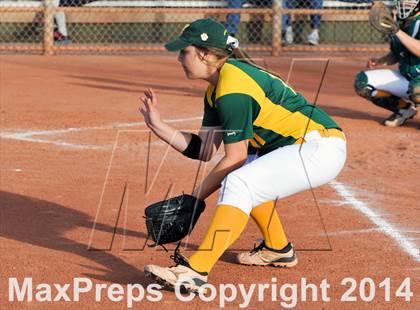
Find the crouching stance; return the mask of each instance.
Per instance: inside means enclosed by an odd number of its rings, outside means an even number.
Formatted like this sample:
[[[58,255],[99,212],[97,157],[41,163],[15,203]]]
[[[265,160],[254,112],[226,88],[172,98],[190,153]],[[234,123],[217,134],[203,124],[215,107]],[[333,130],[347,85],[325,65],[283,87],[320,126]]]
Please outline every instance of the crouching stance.
[[[223,25],[211,19],[196,20],[185,28],[179,38],[167,44],[166,48],[171,51],[179,51],[178,59],[189,79],[202,79],[209,83],[204,99],[204,115],[199,135],[179,131],[162,121],[157,110],[157,98],[152,90],[146,91],[142,100],[144,105],[141,109],[147,124],[155,134],[188,157],[205,161],[210,160],[224,142],[225,155],[191,195],[202,201],[220,188],[219,198],[211,221],[200,247],[189,259],[177,254],[174,258],[177,266],[169,267],[150,265],[145,266],[145,274],[171,287],[183,280],[188,291],[198,291],[203,284],[207,283],[209,273],[222,254],[240,236],[250,217],[255,221],[263,237],[261,244],[248,253],[240,253],[237,257],[238,263],[248,265],[290,267],[297,265],[297,259],[293,244],[288,241],[275,206],[276,200],[326,183],[335,178],[343,168],[346,157],[346,140],[341,128],[323,111],[307,102],[305,98],[290,87],[278,76],[255,65],[238,46],[238,41],[228,35]]]
[[[355,81],[355,89],[357,94],[379,106],[393,112],[384,122],[384,126],[395,127],[402,125],[409,119],[414,117],[417,112],[416,107],[420,101],[420,25],[419,0],[397,0],[397,22],[390,21],[389,27],[381,28],[381,25],[377,29],[391,35],[391,41],[390,52],[382,57],[369,59],[367,65],[367,69],[372,69],[382,66],[392,65],[398,63],[399,67],[398,70],[384,69],[367,70],[357,73]],[[387,21],[379,23],[383,26]]]

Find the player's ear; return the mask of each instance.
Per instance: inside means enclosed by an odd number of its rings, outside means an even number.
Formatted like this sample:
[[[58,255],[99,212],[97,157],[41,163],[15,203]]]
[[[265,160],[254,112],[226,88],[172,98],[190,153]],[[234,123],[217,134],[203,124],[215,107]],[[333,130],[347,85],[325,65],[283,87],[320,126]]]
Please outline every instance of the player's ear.
[[[217,62],[217,56],[210,50],[206,48],[196,48],[198,53],[199,57],[203,63],[208,64],[213,64],[216,60]]]
[[[203,48],[195,47],[196,53],[200,60],[204,62],[207,62],[208,60],[208,54],[209,56],[208,50]]]

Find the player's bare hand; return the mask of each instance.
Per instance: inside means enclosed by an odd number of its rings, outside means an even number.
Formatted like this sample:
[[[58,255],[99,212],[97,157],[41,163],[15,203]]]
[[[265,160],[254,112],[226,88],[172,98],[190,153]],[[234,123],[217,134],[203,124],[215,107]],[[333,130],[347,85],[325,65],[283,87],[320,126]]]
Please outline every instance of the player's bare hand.
[[[153,89],[150,88],[145,91],[143,95],[140,99],[144,105],[140,106],[139,111],[143,114],[146,125],[150,128],[155,128],[159,126],[162,122],[159,111],[158,112],[157,105],[157,97]]]
[[[372,69],[379,65],[378,59],[376,58],[370,58],[367,63],[367,67],[368,69]]]

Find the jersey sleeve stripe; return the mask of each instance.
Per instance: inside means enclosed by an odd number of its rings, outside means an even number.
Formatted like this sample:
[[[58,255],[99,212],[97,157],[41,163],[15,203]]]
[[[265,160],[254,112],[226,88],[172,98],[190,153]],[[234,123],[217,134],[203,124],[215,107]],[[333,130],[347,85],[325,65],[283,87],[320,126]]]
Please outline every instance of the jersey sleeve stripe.
[[[248,139],[249,143],[255,148],[257,149],[261,147],[252,139]]]
[[[264,139],[258,135],[258,134],[254,132],[254,135],[253,136],[256,141],[262,146],[265,146],[263,145],[267,142],[265,141],[264,140]]]

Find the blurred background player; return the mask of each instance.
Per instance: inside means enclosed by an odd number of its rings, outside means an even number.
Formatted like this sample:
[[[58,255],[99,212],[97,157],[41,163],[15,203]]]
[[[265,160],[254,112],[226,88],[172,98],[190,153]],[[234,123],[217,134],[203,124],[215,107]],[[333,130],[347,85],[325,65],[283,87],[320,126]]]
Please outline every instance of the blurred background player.
[[[246,25],[247,36],[250,43],[260,43],[263,35],[264,20],[264,16],[260,14],[252,14],[250,21]],[[228,0],[228,8],[236,8],[234,9],[245,7],[259,8],[263,8],[272,7],[272,0]],[[238,31],[238,27],[240,20],[240,13],[227,14],[226,27],[229,34],[234,37]]]
[[[264,16],[260,14],[252,14],[251,19],[246,25],[247,37],[249,42],[257,44],[260,43],[263,36],[264,20]],[[273,4],[273,0],[228,0],[228,8],[238,9],[243,7],[262,8],[271,8]],[[235,37],[237,32],[240,21],[240,13],[232,13],[227,15],[226,24],[226,28],[228,32],[231,36]],[[286,27],[285,24],[288,19],[283,17],[283,29],[282,33],[283,41],[288,44],[293,44],[293,34],[292,27]],[[285,8],[293,8],[293,2],[297,0],[285,0],[283,4]],[[323,1],[321,0],[313,0],[316,1]]]
[[[323,0],[283,0],[283,7],[286,9],[291,9],[295,8],[304,9],[323,9]],[[311,31],[307,37],[306,42],[311,45],[318,45],[320,40],[319,30],[321,23],[321,14],[310,14]],[[292,44],[294,41],[294,34],[292,24],[292,20],[290,14],[285,14],[282,19],[282,25],[284,41],[288,44]],[[302,30],[302,22],[299,22],[295,28],[301,28],[296,30],[299,34]]]
[[[226,24],[226,28],[228,32],[231,36],[235,36],[238,30],[238,26],[240,21],[240,14],[238,13],[227,14]],[[228,8],[236,9],[241,8],[245,0],[228,0]]]
[[[54,42],[57,44],[68,44],[71,42],[68,36],[67,28],[66,23],[66,18],[65,14],[62,10],[61,12],[56,12],[54,15]],[[60,6],[61,2],[60,0],[53,0],[53,5],[57,7]]]
[[[397,0],[397,19],[400,29],[391,38],[390,52],[382,57],[369,59],[367,65],[367,69],[373,69],[377,67],[391,65],[398,63],[399,67],[398,70],[384,69],[379,69],[362,71],[356,75],[355,86],[356,93],[367,99],[375,104],[392,112],[390,116],[384,120],[383,125],[390,127],[396,127],[402,125],[409,119],[414,117],[417,112],[416,107],[420,101],[420,23],[419,0]]]

